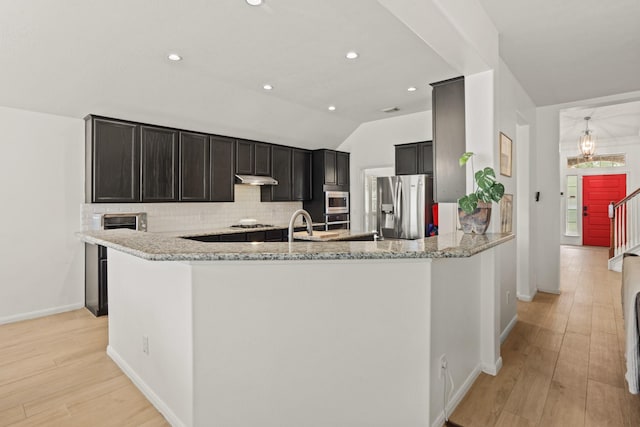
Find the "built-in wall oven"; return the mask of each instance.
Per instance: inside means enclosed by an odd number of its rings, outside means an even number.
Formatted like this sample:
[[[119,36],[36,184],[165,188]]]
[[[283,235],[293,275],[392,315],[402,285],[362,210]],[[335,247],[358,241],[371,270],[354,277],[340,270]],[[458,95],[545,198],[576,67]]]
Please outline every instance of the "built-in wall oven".
[[[108,314],[107,274],[107,248],[103,246],[85,243],[85,307],[96,316],[100,316]],[[105,230],[125,228],[141,231],[146,231],[147,227],[146,213],[107,213],[103,214],[95,214],[92,219],[91,228]]]
[[[339,191],[325,191],[325,210],[324,214],[325,220],[325,230],[334,229],[346,229],[350,228],[349,207],[349,192]]]
[[[349,213],[349,192],[337,191],[325,191],[325,214],[342,214]]]

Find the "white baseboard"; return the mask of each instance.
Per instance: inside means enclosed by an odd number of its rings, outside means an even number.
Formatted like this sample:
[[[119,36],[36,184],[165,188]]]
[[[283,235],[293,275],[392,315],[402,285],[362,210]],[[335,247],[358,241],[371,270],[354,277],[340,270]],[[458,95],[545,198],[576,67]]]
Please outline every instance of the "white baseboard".
[[[525,302],[532,302],[537,292],[537,290],[535,290],[533,294],[534,295],[527,295],[518,293],[517,296],[518,300]]]
[[[32,319],[74,310],[84,307],[84,302],[67,305],[55,307],[51,308],[13,315],[0,318],[0,324],[14,323],[15,322]]]
[[[474,369],[464,382],[454,394],[451,400],[447,405],[447,414],[451,414],[459,404],[468,392],[475,381],[482,371],[480,364],[474,368]],[[440,410],[437,417],[431,425],[433,427],[440,427],[445,423],[444,411]]]
[[[540,292],[554,294],[558,295],[561,293],[559,289],[546,289],[538,288],[539,293]]]
[[[137,374],[120,356],[110,345],[107,348],[107,354],[118,366],[125,374],[153,405],[165,418],[172,427],[186,427],[185,425],[168,406]]]
[[[516,324],[518,319],[516,314],[508,324],[500,336],[500,343],[502,344],[508,336],[513,328]]]
[[[490,375],[495,376],[498,374],[502,367],[503,362],[501,357],[499,357],[495,364],[481,364],[481,370],[486,373]]]

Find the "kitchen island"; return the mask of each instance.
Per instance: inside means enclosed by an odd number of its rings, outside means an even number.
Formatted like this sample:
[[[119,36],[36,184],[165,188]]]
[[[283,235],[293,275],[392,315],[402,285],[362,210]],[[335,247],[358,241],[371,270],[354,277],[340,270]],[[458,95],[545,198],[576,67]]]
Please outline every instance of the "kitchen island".
[[[498,293],[494,271],[495,246],[513,239],[514,235],[490,234],[479,236],[452,234],[411,241],[254,243],[204,243],[173,236],[122,230],[81,232],[84,241],[109,247],[109,354],[174,426],[428,426],[437,424],[443,405],[439,360],[444,353],[455,384],[453,402],[459,401],[481,370],[493,374],[500,370]]]

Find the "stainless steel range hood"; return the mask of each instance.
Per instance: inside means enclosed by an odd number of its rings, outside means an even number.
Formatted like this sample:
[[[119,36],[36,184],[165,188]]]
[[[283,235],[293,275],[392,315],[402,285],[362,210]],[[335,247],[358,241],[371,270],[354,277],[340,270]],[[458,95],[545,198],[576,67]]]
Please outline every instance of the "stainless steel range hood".
[[[235,176],[239,184],[256,185],[277,185],[278,181],[271,177],[267,176],[242,175],[241,175],[237,174]]]

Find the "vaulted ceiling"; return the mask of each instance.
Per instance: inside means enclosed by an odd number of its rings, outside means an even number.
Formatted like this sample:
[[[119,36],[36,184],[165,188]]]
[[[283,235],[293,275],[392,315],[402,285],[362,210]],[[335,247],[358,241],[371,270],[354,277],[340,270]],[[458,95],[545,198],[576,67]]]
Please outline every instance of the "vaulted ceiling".
[[[0,105],[77,117],[91,113],[306,147],[335,147],[363,122],[430,109],[430,83],[456,76],[456,72],[413,33],[378,3],[370,0],[324,0],[320,1],[268,0],[260,7],[249,6],[244,0],[183,1],[167,0],[153,2],[124,0],[96,1],[2,0],[0,4],[0,71]],[[173,51],[184,57],[181,62],[171,62],[166,57]],[[354,61],[344,57],[352,49],[361,55]],[[383,113],[381,109],[398,107],[395,113]],[[267,82],[275,88],[270,91],[262,89]],[[327,110],[333,104],[336,111]]]
[[[456,76],[457,72],[381,4],[370,0],[268,0],[260,7],[251,7],[243,0],[189,1],[165,0],[153,3],[134,0],[89,1],[77,0],[0,0],[0,105],[81,118],[90,113],[312,148],[337,146],[363,122],[430,109],[430,83]],[[500,32],[501,56],[538,106],[640,89],[640,26],[636,24],[640,9],[639,0],[618,0],[614,2],[567,0],[479,0]],[[175,63],[166,59],[169,53],[178,52],[184,59]],[[344,58],[351,49],[361,54],[355,61]],[[399,110],[388,114],[380,110],[396,106]],[[274,86],[270,92],[262,89],[266,82]]]

